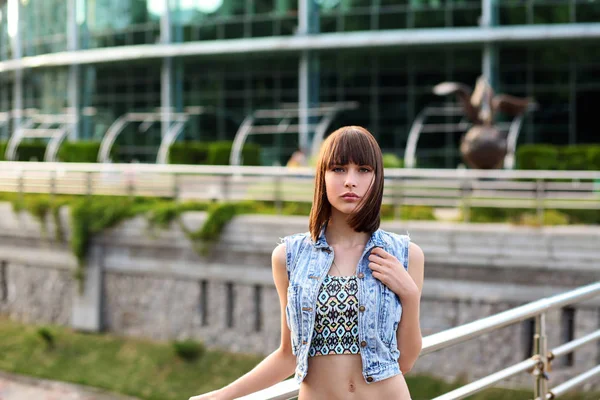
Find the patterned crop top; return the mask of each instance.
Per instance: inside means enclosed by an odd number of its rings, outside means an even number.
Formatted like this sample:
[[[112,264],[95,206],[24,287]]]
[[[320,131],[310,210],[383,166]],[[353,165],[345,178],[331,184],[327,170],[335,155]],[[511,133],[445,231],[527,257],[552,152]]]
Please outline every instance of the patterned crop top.
[[[356,276],[343,277],[327,275],[324,280],[317,299],[314,329],[308,355],[309,357],[334,354],[359,354],[360,350],[358,342],[358,313],[359,309],[357,296],[358,292],[358,285]]]

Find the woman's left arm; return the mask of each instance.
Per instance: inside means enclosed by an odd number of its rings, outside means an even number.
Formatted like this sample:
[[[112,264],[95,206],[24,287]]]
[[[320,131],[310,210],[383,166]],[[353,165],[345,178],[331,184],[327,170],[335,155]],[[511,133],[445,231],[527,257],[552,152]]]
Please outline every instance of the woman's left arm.
[[[396,333],[398,346],[400,352],[399,365],[403,374],[409,373],[421,352],[422,344],[422,339],[419,314],[420,310],[420,301],[424,276],[424,254],[420,247],[413,243],[409,243],[409,255],[408,272],[398,259],[381,248],[375,248],[369,257],[369,266],[373,272],[373,276],[383,283],[399,297],[402,305],[402,316]]]
[[[397,340],[400,357],[399,359],[400,369],[404,375],[410,371],[418,358],[422,347],[422,336],[420,326],[420,302],[424,276],[424,254],[420,247],[414,243],[410,243],[409,248],[409,258],[408,273],[419,290],[406,296],[401,296],[402,308],[403,309],[402,316],[397,333]]]

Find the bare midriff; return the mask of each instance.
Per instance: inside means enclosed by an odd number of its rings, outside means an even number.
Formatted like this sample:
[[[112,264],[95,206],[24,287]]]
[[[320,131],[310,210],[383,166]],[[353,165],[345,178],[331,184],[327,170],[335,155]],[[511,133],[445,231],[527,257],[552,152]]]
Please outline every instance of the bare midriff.
[[[410,400],[410,394],[405,380],[402,373],[380,381],[368,384],[362,374],[362,364],[361,355],[329,355],[312,357],[308,358],[308,372],[300,386],[298,400],[345,400],[349,399],[362,400],[382,399],[391,400]]]

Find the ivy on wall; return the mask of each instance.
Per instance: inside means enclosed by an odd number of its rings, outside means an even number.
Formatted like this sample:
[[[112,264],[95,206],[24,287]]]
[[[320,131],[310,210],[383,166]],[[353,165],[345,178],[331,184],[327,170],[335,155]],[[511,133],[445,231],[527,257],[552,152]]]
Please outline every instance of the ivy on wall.
[[[172,221],[178,221],[182,229],[193,243],[196,250],[200,255],[207,255],[210,245],[217,241],[224,227],[239,213],[275,213],[275,207],[259,203],[210,203],[192,202],[180,203],[160,199],[148,198],[101,196],[75,197],[38,195],[20,195],[9,193],[0,195],[0,201],[10,201],[15,212],[27,211],[40,222],[43,235],[47,236],[47,218],[49,214],[54,218],[55,232],[54,240],[65,241],[60,218],[60,207],[69,206],[71,211],[70,216],[71,235],[70,246],[79,264],[74,276],[79,283],[79,289],[83,290],[87,252],[93,236],[117,225],[121,222],[139,215],[145,215],[151,228],[166,229]],[[208,215],[203,225],[197,230],[190,230],[183,225],[180,215],[188,211],[206,211]]]

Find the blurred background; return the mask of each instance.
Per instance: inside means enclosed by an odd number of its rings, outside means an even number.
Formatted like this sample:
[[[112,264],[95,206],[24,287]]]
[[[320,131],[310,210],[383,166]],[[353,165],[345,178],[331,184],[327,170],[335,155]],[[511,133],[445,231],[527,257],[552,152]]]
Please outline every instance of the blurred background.
[[[472,87],[482,74],[497,93],[533,98],[541,107],[525,117],[517,144],[573,145],[599,142],[593,109],[600,93],[598,44],[599,38],[600,4],[594,0],[311,0],[304,3],[293,0],[26,0],[1,2],[0,79],[0,138],[6,142],[17,127],[40,128],[69,127],[68,141],[101,141],[113,123],[129,113],[159,113],[162,109],[187,116],[176,140],[200,142],[232,141],[245,118],[260,109],[277,110],[294,105],[300,108],[338,105],[328,127],[352,124],[365,126],[375,135],[385,152],[403,158],[410,128],[423,108],[451,100],[433,95],[432,86],[444,81],[457,81]],[[313,136],[316,114],[303,117],[299,112],[255,120],[255,125],[276,123],[289,116],[287,132],[302,131],[301,135],[254,135],[247,140],[260,146],[260,160],[254,161],[263,165],[285,164],[292,153]],[[147,114],[128,124],[117,137],[112,161],[154,162],[162,139],[175,121],[149,123]],[[460,163],[458,144],[462,131],[448,129],[420,137],[416,155],[419,167],[454,168]],[[23,139],[20,159],[42,159],[44,155],[24,150],[31,140]],[[46,120],[41,115],[63,116]],[[171,162],[183,162],[176,155]]]
[[[386,170],[381,228],[410,236],[423,248],[427,261],[421,311],[424,352],[407,378],[413,400],[430,400],[475,381],[470,400],[513,400],[533,397],[598,400],[600,368],[600,268],[600,138],[597,109],[600,97],[600,0],[0,0],[0,400],[105,399],[176,400],[222,387],[245,373],[280,345],[280,308],[271,273],[271,253],[281,237],[306,230],[313,192],[313,163],[323,138],[342,125],[362,125],[374,134],[383,151]],[[479,380],[510,366],[518,365],[497,388],[487,389]],[[459,332],[452,329],[496,315],[493,332],[471,326]],[[290,385],[278,388],[278,396],[257,398],[294,398],[297,393]],[[518,307],[549,298],[525,310]],[[438,399],[465,398],[455,393]]]

